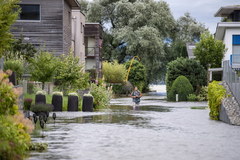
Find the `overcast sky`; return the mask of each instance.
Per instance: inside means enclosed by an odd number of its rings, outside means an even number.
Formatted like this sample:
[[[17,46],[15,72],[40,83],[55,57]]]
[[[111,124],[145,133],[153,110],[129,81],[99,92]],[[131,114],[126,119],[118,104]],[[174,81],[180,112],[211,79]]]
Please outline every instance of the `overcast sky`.
[[[240,4],[240,0],[164,0],[168,3],[175,18],[177,18],[181,16],[186,12],[188,12],[190,13],[192,17],[196,18],[198,22],[204,23],[207,28],[212,32],[210,33],[215,33],[217,22],[220,22],[220,18],[214,17],[214,15],[218,10],[220,7],[225,6]]]

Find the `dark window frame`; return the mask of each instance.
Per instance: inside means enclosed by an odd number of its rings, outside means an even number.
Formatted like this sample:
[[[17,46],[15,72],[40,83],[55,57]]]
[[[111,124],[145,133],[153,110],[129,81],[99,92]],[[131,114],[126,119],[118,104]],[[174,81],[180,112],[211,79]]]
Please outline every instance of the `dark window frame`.
[[[20,8],[22,8],[21,5],[24,6],[24,5],[27,6],[38,6],[38,9],[39,13],[37,18],[29,19],[31,18],[27,19],[21,19],[21,12],[19,15],[19,19],[16,21],[25,22],[40,22],[41,20],[41,5],[39,4],[28,4],[23,3],[19,4]]]

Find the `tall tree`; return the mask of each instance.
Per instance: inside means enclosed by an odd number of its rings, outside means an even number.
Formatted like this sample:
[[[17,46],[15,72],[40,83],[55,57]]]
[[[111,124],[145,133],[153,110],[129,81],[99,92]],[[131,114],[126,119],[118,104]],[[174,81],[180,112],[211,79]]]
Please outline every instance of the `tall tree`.
[[[221,67],[222,60],[224,56],[225,49],[225,45],[222,41],[218,40],[215,40],[213,36],[209,32],[205,32],[205,33],[201,35],[201,39],[199,43],[196,44],[196,49],[195,47],[194,53],[196,57],[200,62],[206,69],[210,67],[213,68]]]
[[[16,4],[20,1],[16,0],[0,0],[0,58],[2,57],[4,50],[10,46],[10,42],[12,41],[12,35],[10,32],[10,28],[13,23],[14,23],[18,16],[19,10],[19,6]]]

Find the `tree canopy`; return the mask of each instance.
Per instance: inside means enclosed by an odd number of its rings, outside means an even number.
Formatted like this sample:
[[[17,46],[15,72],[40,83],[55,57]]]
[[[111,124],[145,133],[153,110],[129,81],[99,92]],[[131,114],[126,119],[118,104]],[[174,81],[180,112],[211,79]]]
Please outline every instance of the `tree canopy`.
[[[0,0],[0,38],[0,58],[2,57],[4,50],[10,46],[10,42],[12,41],[12,35],[10,32],[10,28],[13,23],[14,23],[18,16],[19,10],[19,6],[16,4],[20,1],[16,0]]]
[[[224,56],[225,49],[225,45],[222,41],[218,40],[215,40],[213,36],[209,32],[205,32],[205,33],[201,35],[201,39],[199,43],[196,44],[196,49],[195,47],[194,53],[196,57],[205,68],[209,68],[210,67],[214,68],[221,67],[222,60]]]

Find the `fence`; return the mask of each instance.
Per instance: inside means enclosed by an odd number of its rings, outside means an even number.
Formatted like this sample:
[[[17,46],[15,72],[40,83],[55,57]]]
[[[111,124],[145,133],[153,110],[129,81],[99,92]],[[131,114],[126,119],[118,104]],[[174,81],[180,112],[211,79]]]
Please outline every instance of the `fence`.
[[[233,95],[236,99],[238,103],[239,105],[240,103],[240,79],[236,72],[236,71],[231,68],[230,63],[229,61],[224,61],[223,64],[223,79],[228,85]]]

